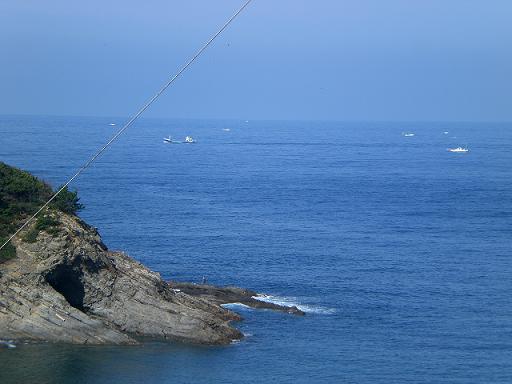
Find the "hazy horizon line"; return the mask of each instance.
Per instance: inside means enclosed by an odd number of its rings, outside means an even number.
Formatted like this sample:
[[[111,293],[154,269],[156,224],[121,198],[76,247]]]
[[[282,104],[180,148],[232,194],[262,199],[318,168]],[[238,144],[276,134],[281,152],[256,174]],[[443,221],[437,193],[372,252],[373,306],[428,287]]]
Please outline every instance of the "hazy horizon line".
[[[203,121],[207,120],[218,121],[256,121],[261,122],[270,121],[307,122],[349,123],[504,123],[512,123],[512,120],[463,120],[465,119],[456,120],[452,119],[448,120],[428,119],[409,120],[371,119],[304,119],[282,118],[249,118],[219,117],[174,117],[142,116],[137,120],[176,120]],[[37,117],[70,118],[88,118],[117,120],[124,119],[123,121],[126,122],[130,119],[131,115],[122,116],[110,115],[78,115],[56,114],[37,114],[15,113],[0,113],[0,117]],[[119,123],[115,125],[121,125],[124,123]]]

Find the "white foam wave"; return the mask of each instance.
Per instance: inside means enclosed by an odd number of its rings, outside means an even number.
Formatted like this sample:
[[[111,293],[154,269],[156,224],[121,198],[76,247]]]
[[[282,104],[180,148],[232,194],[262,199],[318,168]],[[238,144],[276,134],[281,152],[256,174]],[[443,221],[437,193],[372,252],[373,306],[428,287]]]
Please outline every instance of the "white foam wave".
[[[294,297],[285,297],[263,294],[258,294],[257,296],[253,296],[254,299],[275,304],[279,305],[288,306],[294,306],[306,313],[325,314],[332,314],[336,313],[336,309],[321,306],[308,304],[304,304],[299,302],[298,298]]]
[[[16,345],[11,341],[0,340],[0,346],[3,346],[7,348],[16,348]]]
[[[240,308],[241,307],[247,309],[252,309],[251,307],[242,303],[236,302],[235,303],[231,303],[221,304],[222,307],[230,309],[231,308],[236,307]]]

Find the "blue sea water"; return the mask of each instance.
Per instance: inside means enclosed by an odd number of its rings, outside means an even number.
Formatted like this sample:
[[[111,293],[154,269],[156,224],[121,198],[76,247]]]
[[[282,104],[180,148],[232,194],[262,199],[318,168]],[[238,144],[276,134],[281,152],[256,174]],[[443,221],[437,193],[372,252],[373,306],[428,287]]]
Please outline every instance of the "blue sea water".
[[[9,383],[393,383],[512,383],[512,125],[508,123],[368,123],[272,121],[168,120],[146,119],[137,122],[98,162],[74,183],[86,207],[80,216],[98,228],[109,248],[124,251],[169,279],[198,282],[205,275],[211,283],[237,285],[272,295],[273,299],[297,304],[308,313],[303,317],[233,306],[246,319],[236,325],[248,336],[239,343],[222,347],[202,347],[152,342],[138,347],[106,347],[47,345],[19,345],[14,349],[0,349],[0,383]],[[56,186],[64,182],[124,121],[118,118],[44,117],[1,116],[0,120],[0,160],[28,170]],[[170,134],[179,139],[190,134],[199,141],[196,145],[164,145],[162,138]],[[469,154],[449,153],[447,147],[469,145]],[[403,137],[404,131],[416,133],[414,137]]]

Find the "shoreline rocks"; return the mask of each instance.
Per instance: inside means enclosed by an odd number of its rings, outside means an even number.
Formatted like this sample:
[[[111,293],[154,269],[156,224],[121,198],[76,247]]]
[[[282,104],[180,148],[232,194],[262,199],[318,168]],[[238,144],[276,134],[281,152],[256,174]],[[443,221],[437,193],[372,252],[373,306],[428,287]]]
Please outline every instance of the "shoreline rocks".
[[[16,248],[16,258],[0,264],[0,340],[73,343],[80,344],[137,344],[143,339],[168,340],[199,344],[228,344],[243,337],[242,333],[231,325],[232,321],[242,320],[241,316],[221,306],[226,303],[239,302],[255,308],[263,308],[298,314],[304,314],[299,309],[265,302],[254,299],[255,292],[233,287],[218,287],[185,283],[166,283],[158,273],[153,272],[123,253],[109,251],[102,241],[97,231],[73,215],[53,212],[59,223],[50,233],[41,230],[33,242],[24,241],[22,236],[13,241]]]
[[[305,316],[304,312],[295,306],[287,306],[257,299],[258,293],[254,291],[233,286],[221,287],[205,284],[199,284],[184,282],[176,282],[172,281],[168,283],[175,291],[178,290],[191,296],[203,298],[218,305],[240,303],[253,308],[274,310],[302,316]]]

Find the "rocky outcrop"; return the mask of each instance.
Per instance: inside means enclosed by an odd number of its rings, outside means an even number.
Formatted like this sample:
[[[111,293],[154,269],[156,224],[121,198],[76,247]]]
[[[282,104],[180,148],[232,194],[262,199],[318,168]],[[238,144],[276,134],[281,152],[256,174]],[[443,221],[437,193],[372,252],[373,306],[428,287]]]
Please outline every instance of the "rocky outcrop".
[[[240,320],[240,316],[210,301],[173,290],[159,275],[122,253],[109,251],[102,242],[97,232],[74,216],[54,211],[53,216],[61,223],[49,233],[41,230],[33,241],[25,241],[22,235],[14,241],[17,257],[0,265],[0,339],[43,341],[90,344],[135,344],[142,338],[155,338],[205,344],[225,344],[242,337],[241,333],[229,324],[232,320]]]
[[[16,248],[16,257],[0,264],[0,340],[61,342],[87,344],[135,344],[144,338],[171,340],[204,344],[227,344],[242,337],[242,333],[230,325],[231,321],[242,320],[239,315],[224,308],[220,304],[239,302],[257,308],[267,308],[301,315],[305,314],[296,307],[288,307],[256,300],[256,292],[233,287],[218,287],[185,283],[165,282],[159,275],[122,253],[109,251],[94,228],[90,227],[75,216],[53,210],[50,214],[52,226],[47,230],[34,231],[35,223],[13,241]]]
[[[246,305],[253,308],[264,309],[269,309],[303,316],[305,313],[295,306],[287,306],[261,300],[259,301],[257,292],[250,290],[237,287],[220,287],[204,284],[198,284],[183,282],[169,282],[169,284],[175,291],[182,292],[192,296],[203,298],[218,305],[233,303],[238,303]]]

